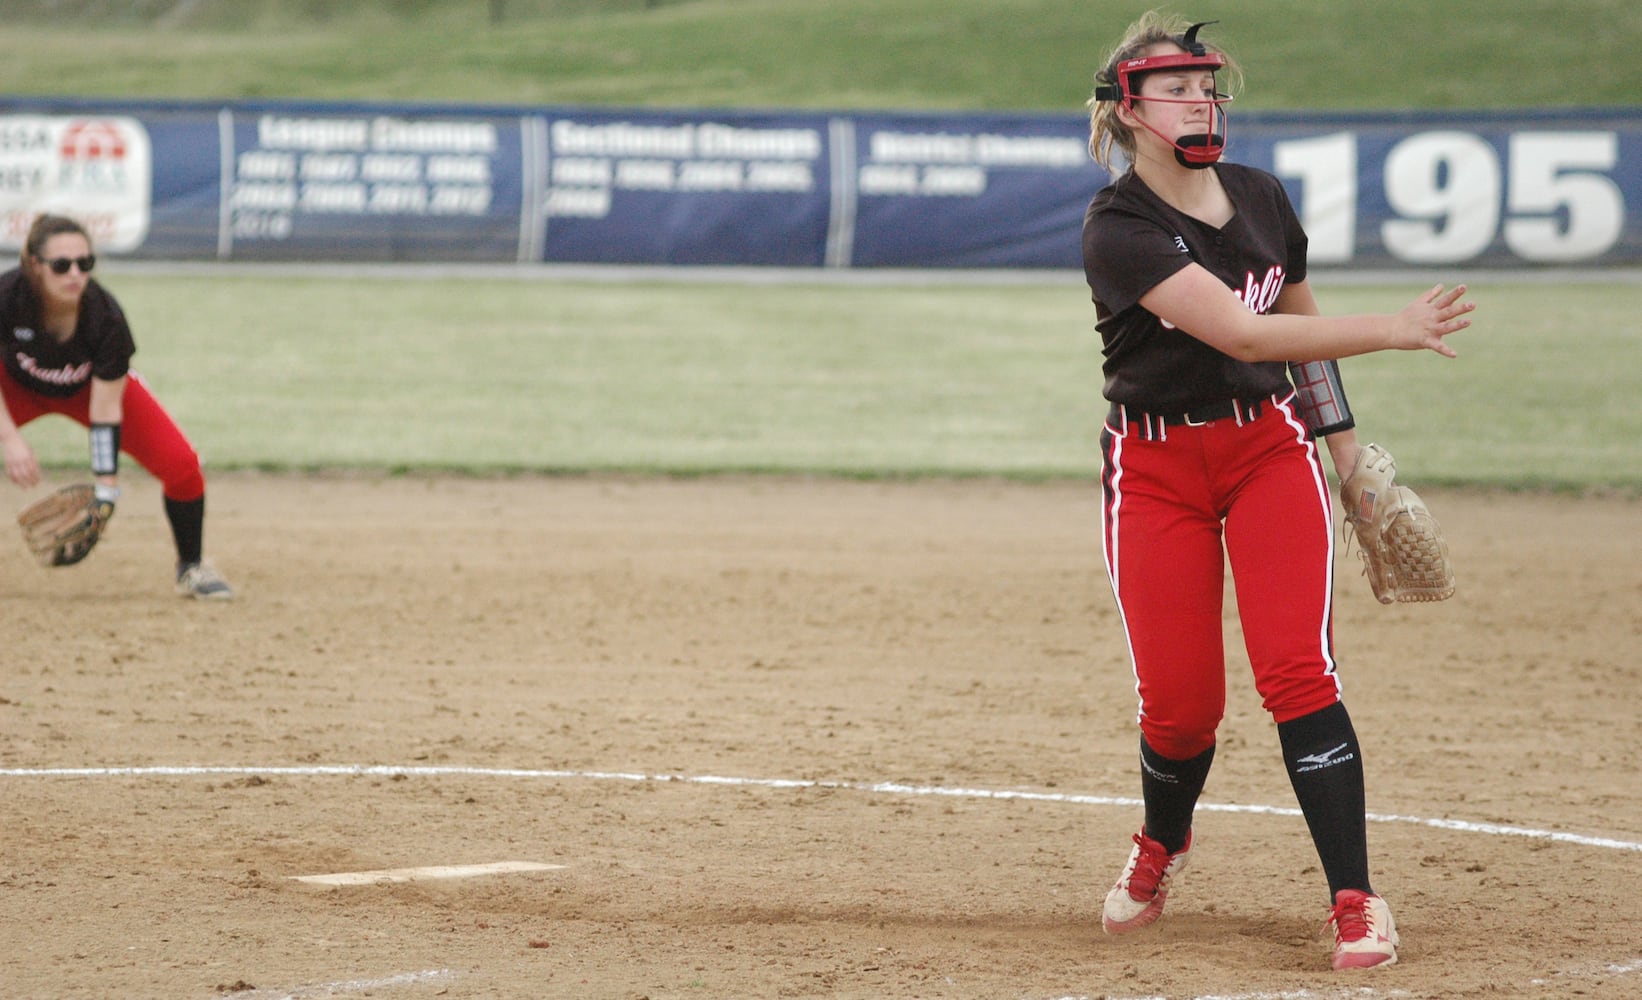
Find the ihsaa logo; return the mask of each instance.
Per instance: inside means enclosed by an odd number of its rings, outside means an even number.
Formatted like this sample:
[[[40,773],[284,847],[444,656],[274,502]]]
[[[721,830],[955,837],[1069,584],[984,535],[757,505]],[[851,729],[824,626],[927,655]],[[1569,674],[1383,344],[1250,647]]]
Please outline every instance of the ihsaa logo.
[[[152,176],[152,141],[139,120],[123,116],[96,116],[0,115],[0,247],[19,248],[32,218],[43,211],[73,216],[86,226],[99,249],[117,253],[134,250],[145,241],[150,223]]]
[[[73,188],[86,192],[116,192],[126,187],[130,179],[131,143],[124,131],[111,121],[102,120],[72,122],[62,132],[57,145],[59,160],[59,184],[66,188]]]

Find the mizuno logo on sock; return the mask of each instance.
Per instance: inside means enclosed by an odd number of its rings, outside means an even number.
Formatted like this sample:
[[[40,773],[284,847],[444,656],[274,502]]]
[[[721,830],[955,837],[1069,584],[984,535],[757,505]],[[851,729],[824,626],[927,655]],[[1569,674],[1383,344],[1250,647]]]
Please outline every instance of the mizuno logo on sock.
[[[1146,773],[1158,780],[1165,783],[1174,784],[1179,784],[1180,780],[1179,776],[1162,771],[1155,767],[1142,754],[1141,759],[1141,764]]]
[[[1305,773],[1341,764],[1355,759],[1355,754],[1349,752],[1341,754],[1348,749],[1349,743],[1343,743],[1332,749],[1301,757],[1296,760],[1295,773]]]

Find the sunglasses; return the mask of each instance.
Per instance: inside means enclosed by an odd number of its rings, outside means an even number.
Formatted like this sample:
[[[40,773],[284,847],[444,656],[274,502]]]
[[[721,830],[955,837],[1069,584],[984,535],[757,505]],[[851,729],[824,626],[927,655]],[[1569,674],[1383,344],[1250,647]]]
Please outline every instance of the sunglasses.
[[[95,266],[96,260],[95,255],[87,255],[74,258],[64,257],[49,259],[36,257],[56,275],[66,275],[72,267],[76,267],[84,274],[89,274]]]

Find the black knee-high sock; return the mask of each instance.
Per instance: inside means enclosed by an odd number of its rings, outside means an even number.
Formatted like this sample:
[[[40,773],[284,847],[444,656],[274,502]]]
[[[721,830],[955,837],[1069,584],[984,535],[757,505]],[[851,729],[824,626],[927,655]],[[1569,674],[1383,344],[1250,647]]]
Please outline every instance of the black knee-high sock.
[[[202,496],[196,500],[182,501],[164,498],[165,512],[170,524],[178,556],[179,565],[198,563],[202,557],[203,524],[205,500]]]
[[[1145,807],[1144,823],[1146,835],[1159,842],[1172,854],[1184,849],[1192,824],[1193,813],[1214,757],[1214,745],[1195,757],[1182,761],[1165,758],[1157,752],[1141,737],[1142,790]]]
[[[1342,702],[1277,726],[1289,776],[1329,884],[1330,902],[1339,890],[1349,888],[1370,891],[1366,830],[1365,782],[1360,748],[1349,716]]]

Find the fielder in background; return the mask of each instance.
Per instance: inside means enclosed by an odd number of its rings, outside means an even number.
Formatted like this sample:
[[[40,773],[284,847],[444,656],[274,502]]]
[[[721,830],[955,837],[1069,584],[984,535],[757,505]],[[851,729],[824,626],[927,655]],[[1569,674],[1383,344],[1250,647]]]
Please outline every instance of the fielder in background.
[[[123,312],[115,298],[90,276],[96,262],[88,233],[71,218],[47,214],[35,218],[22,249],[20,266],[0,275],[0,347],[5,351],[0,373],[0,444],[8,477],[21,488],[32,488],[41,481],[40,464],[19,429],[44,414],[63,414],[88,428],[97,499],[107,518],[120,496],[117,477],[120,452],[126,452],[161,482],[165,511],[176,546],[175,587],[181,596],[209,600],[230,600],[234,592],[218,572],[202,558],[205,482],[198,456],[184,434],[129,365],[136,346]]]
[[[1360,451],[1333,359],[1385,350],[1427,350],[1454,357],[1444,338],[1471,325],[1463,285],[1446,292],[1440,284],[1395,313],[1323,318],[1307,282],[1307,238],[1279,180],[1267,172],[1220,161],[1226,144],[1226,113],[1216,74],[1237,72],[1225,54],[1196,38],[1203,25],[1152,12],[1133,25],[1097,76],[1091,111],[1091,153],[1110,173],[1116,151],[1130,165],[1088,206],[1083,233],[1084,261],[1103,344],[1104,394],[1112,405],[1101,436],[1104,555],[1137,678],[1144,819],[1127,862],[1104,903],[1103,926],[1112,935],[1135,931],[1156,921],[1193,847],[1193,813],[1214,755],[1226,690],[1222,621],[1224,564],[1229,560],[1256,688],[1277,726],[1284,761],[1327,879],[1335,970],[1395,963],[1398,937],[1389,908],[1370,885],[1362,752],[1341,696],[1332,637],[1334,542],[1331,496],[1315,437],[1323,434],[1342,478],[1357,465]]]

